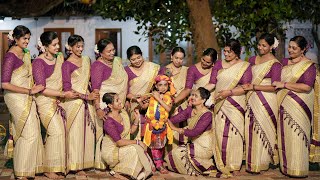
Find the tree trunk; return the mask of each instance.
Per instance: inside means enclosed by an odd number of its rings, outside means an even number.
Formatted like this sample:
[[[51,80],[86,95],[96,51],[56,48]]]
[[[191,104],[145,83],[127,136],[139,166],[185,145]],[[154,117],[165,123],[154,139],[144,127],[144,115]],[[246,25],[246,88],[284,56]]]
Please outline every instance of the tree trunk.
[[[320,40],[318,34],[320,34],[318,26],[320,26],[320,25],[314,24],[313,23],[312,34],[318,50],[317,57],[318,63],[320,66]]]
[[[279,43],[279,45],[276,52],[276,57],[281,63],[282,61],[282,60],[285,56],[285,36],[286,38],[285,34],[278,34],[278,38],[277,36]]]
[[[204,50],[208,48],[212,48],[216,49],[219,55],[220,58],[221,56],[221,52],[217,42],[214,26],[212,20],[212,16],[208,0],[187,0],[187,3],[190,11],[189,18],[191,27],[190,28],[192,33],[192,37],[194,42],[195,47],[197,56],[197,61],[199,61],[201,57]]]

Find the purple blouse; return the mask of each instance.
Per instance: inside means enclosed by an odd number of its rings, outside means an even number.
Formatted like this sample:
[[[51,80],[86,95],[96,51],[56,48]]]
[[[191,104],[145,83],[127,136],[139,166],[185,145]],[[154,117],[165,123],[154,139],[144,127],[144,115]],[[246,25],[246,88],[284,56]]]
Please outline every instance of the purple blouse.
[[[217,77],[219,70],[223,69],[222,65],[222,61],[220,60],[216,62],[213,68],[209,83],[212,84],[216,84],[217,82]],[[246,84],[251,83],[252,79],[252,75],[251,64],[244,73],[240,80],[238,84],[243,85],[241,84]]]
[[[127,66],[124,68],[128,76],[128,82],[137,77],[137,75],[133,73],[133,71],[128,67],[130,66]]]
[[[43,59],[39,58],[36,58],[32,63],[32,72],[34,80],[36,85],[44,85],[42,86],[46,87],[46,79],[50,77],[53,73],[54,72],[55,64],[51,65],[48,65]]]
[[[103,63],[99,61],[94,61],[96,62],[92,63],[90,72],[91,74],[91,81],[92,89],[100,89],[101,87],[102,82],[106,80],[110,77],[112,72],[112,68],[109,67]]]
[[[212,127],[212,114],[211,112],[207,112],[202,115],[193,129],[185,129],[184,131],[184,135],[190,137],[194,137],[199,135],[206,131],[210,130]],[[191,118],[192,111],[192,107],[188,106],[185,110],[180,111],[177,115],[171,117],[170,120],[171,122],[175,124],[178,123],[185,121],[190,118]]]
[[[315,82],[316,76],[316,69],[315,65],[311,65],[303,74],[298,80],[297,83],[303,83],[311,87],[313,87]],[[289,59],[288,58],[284,58],[282,62],[283,66],[284,66],[288,65],[289,61]]]
[[[275,81],[281,81],[281,71],[282,67],[281,63],[277,62],[273,64],[270,70],[266,75],[264,78],[271,78],[271,83],[273,83]],[[250,58],[248,62],[253,66],[254,64],[255,66],[256,56],[254,56]]]
[[[166,69],[168,69],[164,66],[165,67],[161,67],[158,73],[158,75],[165,75]]]
[[[14,70],[18,69],[20,67],[24,64],[23,60],[19,59],[15,54],[11,52],[7,52],[4,57],[3,60],[2,67],[1,78],[1,82],[6,83],[4,82],[9,82],[11,81],[11,77]]]
[[[63,90],[66,91],[70,91],[72,90],[71,77],[72,72],[79,68],[80,67],[78,67],[74,64],[68,61],[65,61],[62,65],[62,74],[63,86]]]
[[[192,89],[193,86],[195,82],[199,79],[205,75],[201,74],[195,65],[193,65],[189,67],[187,71],[187,74],[185,86],[186,89]]]
[[[107,118],[104,122],[104,130],[105,134],[109,135],[113,140],[115,142],[116,142],[121,139],[121,133],[122,133],[124,129],[123,125],[118,122],[111,117],[107,117]]]

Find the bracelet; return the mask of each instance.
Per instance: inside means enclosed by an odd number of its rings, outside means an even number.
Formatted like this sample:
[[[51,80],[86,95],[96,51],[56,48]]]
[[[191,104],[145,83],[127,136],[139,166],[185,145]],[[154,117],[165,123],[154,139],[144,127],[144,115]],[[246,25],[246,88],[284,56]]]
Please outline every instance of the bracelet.
[[[256,88],[255,90],[255,85],[253,83],[253,89],[255,92]]]
[[[28,90],[28,95],[32,95],[31,92],[33,90],[29,89]]]
[[[60,97],[64,98],[65,96],[65,92],[64,91],[60,91]]]
[[[288,89],[287,88],[286,85],[287,83],[288,82],[284,82],[284,88]]]
[[[139,145],[139,140],[136,140],[136,144]]]
[[[230,94],[231,92],[230,96],[233,96],[234,95],[232,90],[230,90]]]

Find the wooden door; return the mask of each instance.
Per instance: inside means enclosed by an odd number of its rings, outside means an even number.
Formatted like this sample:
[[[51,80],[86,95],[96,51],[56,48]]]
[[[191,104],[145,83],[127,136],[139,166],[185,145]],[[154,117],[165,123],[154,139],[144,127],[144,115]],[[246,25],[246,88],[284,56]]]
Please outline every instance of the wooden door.
[[[109,39],[113,43],[116,50],[116,54],[114,55],[122,57],[122,45],[121,38],[122,40],[121,33],[121,29],[96,29],[95,32],[95,41],[96,45],[97,43],[100,39],[105,39],[105,38]]]

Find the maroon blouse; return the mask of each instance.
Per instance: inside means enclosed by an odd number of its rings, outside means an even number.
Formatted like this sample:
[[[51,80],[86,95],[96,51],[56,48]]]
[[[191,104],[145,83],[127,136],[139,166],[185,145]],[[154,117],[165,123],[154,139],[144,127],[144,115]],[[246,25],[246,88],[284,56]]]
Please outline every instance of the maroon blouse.
[[[100,89],[101,87],[102,82],[106,80],[110,77],[112,72],[112,68],[109,67],[100,61],[94,61],[96,62],[92,63],[90,71],[91,75],[91,81],[92,89]]]
[[[62,74],[63,86],[63,90],[66,91],[70,91],[72,90],[71,77],[72,72],[79,68],[80,67],[78,67],[74,64],[68,61],[65,61],[62,65]]]
[[[202,115],[193,129],[185,129],[184,131],[184,135],[190,137],[194,137],[199,135],[206,131],[210,130],[212,127],[212,114],[211,112],[207,112]],[[178,123],[185,121],[190,118],[191,118],[192,111],[192,107],[188,106],[185,110],[180,111],[177,115],[172,116],[170,119],[171,122],[175,124]]]
[[[281,71],[282,67],[281,63],[277,62],[273,64],[270,70],[266,75],[264,78],[271,78],[271,83],[273,83],[275,81],[281,81]],[[255,66],[256,56],[254,56],[250,58],[248,62],[253,66],[254,64]]]
[[[9,82],[11,81],[11,77],[14,70],[18,69],[20,67],[24,64],[23,60],[18,58],[15,54],[11,52],[7,52],[4,57],[3,60],[2,67],[1,78],[1,82],[6,83],[4,82]]]
[[[105,134],[109,135],[113,140],[115,142],[119,141],[121,138],[121,133],[122,133],[124,129],[123,125],[118,122],[111,117],[108,116],[104,122],[104,130]]]
[[[39,58],[36,58],[32,63],[32,71],[34,80],[36,85],[44,85],[42,86],[46,87],[46,79],[50,77],[53,73],[54,72],[55,64],[51,65],[48,65],[43,59]]]
[[[222,65],[222,61],[220,60],[216,62],[214,67],[213,68],[209,83],[212,84],[216,84],[217,82],[217,77],[219,70],[223,69]],[[240,80],[238,84],[243,85],[241,84],[246,84],[251,83],[252,79],[252,75],[251,64],[244,73]]]
[[[315,82],[316,76],[316,69],[315,65],[311,65],[303,74],[298,80],[297,83],[303,83],[311,87],[313,87]],[[288,65],[289,61],[289,59],[288,58],[284,58],[282,62],[283,66],[284,66]]]
[[[205,75],[201,74],[195,65],[193,65],[189,67],[187,71],[187,75],[186,79],[185,88],[190,89],[192,89],[193,86],[197,80],[204,76]]]

